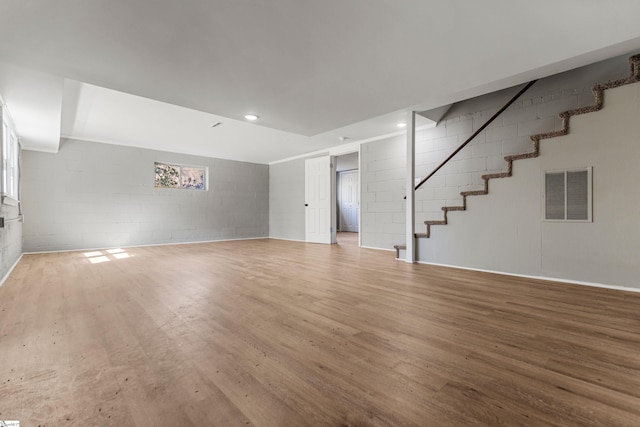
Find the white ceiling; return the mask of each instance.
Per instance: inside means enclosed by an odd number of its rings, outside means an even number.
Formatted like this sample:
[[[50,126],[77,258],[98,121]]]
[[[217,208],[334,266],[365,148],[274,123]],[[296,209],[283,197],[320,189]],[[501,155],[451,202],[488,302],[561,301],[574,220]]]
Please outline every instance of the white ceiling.
[[[38,91],[42,103],[30,96],[20,98],[20,79],[0,79],[0,90],[13,115],[25,148],[57,151],[59,136],[264,163],[342,144],[338,137],[360,140],[394,132],[408,110],[429,109],[625,53],[640,48],[640,1],[630,0],[603,3],[595,0],[536,1],[486,0],[481,2],[442,0],[336,0],[314,1],[292,0],[194,0],[186,1],[164,0],[3,0],[0,4],[0,62],[40,77],[40,84],[51,89]],[[48,137],[29,135],[27,111],[43,104],[59,106],[50,109]],[[260,116],[258,123],[247,123],[242,117],[250,111]]]

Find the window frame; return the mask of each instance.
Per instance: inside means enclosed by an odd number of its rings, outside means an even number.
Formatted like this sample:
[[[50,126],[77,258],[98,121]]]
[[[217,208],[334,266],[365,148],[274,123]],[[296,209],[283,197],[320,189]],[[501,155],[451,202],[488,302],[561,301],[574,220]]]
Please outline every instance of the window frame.
[[[543,184],[541,186],[542,192],[541,214],[543,222],[576,223],[593,223],[593,169],[592,165],[587,167],[581,167],[562,169],[546,170],[542,171],[541,179]],[[587,219],[567,219],[568,211],[568,206],[567,202],[568,198],[567,183],[567,177],[570,172],[584,172],[587,172]],[[550,219],[546,217],[546,205],[547,201],[546,186],[546,178],[547,174],[559,174],[564,173],[564,219]]]
[[[156,161],[154,164],[154,174],[156,177],[154,181],[154,189],[183,190],[199,192],[203,191],[206,192],[209,190],[209,168],[205,166],[199,166],[179,164],[170,162],[160,162]],[[166,186],[158,185],[157,180],[157,169],[159,165],[162,166],[168,166],[178,170],[177,186]],[[196,188],[184,186],[183,182],[183,169],[197,169],[203,171],[203,188]]]
[[[12,205],[19,203],[20,193],[20,152],[21,148],[18,135],[14,124],[6,106],[0,98],[0,114],[2,118],[2,131],[0,135],[0,196],[3,204]]]

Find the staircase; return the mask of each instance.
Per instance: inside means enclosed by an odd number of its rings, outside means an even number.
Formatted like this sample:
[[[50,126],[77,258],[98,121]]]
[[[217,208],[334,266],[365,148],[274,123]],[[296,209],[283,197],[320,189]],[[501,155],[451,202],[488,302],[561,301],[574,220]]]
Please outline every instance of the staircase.
[[[425,221],[426,233],[416,233],[415,238],[429,238],[431,234],[431,227],[439,225],[447,225],[448,221],[448,213],[454,211],[465,211],[467,208],[467,197],[478,196],[489,194],[489,181],[492,179],[512,177],[513,161],[539,157],[540,141],[566,135],[569,133],[570,119],[573,116],[585,114],[600,110],[603,106],[605,90],[635,83],[640,81],[640,54],[629,57],[630,73],[628,77],[594,86],[592,89],[595,99],[595,104],[588,106],[570,110],[559,113],[562,125],[560,130],[531,135],[530,138],[533,143],[533,148],[531,151],[514,155],[505,156],[504,159],[507,163],[507,167],[506,171],[498,173],[486,174],[481,177],[484,183],[484,188],[481,190],[461,192],[462,200],[462,204],[458,206],[447,206],[440,208],[444,211],[443,220],[433,220]],[[399,258],[400,250],[407,249],[405,244],[394,245],[396,252],[396,258]]]

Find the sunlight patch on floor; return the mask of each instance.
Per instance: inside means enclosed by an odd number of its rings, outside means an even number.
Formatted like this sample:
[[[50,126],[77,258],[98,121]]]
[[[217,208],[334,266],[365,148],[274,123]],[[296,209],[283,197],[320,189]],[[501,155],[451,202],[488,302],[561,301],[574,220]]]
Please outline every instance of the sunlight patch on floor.
[[[101,251],[93,251],[84,253],[84,256],[93,264],[108,262],[114,260],[118,260],[133,257],[123,249],[119,248],[112,249]]]

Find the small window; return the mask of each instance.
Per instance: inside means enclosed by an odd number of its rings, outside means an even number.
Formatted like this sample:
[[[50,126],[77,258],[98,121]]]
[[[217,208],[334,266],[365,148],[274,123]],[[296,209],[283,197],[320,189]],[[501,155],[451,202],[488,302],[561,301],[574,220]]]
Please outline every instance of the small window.
[[[19,199],[19,155],[20,149],[17,135],[6,108],[2,107],[2,131],[1,158],[2,162],[0,166],[1,171],[0,178],[0,192],[3,198],[7,197],[16,201]]]
[[[197,190],[207,190],[207,167],[187,166],[162,163],[155,162],[155,188],[171,188]]]
[[[592,167],[579,169],[559,171],[548,171],[544,173],[544,220],[551,221],[592,222]]]

